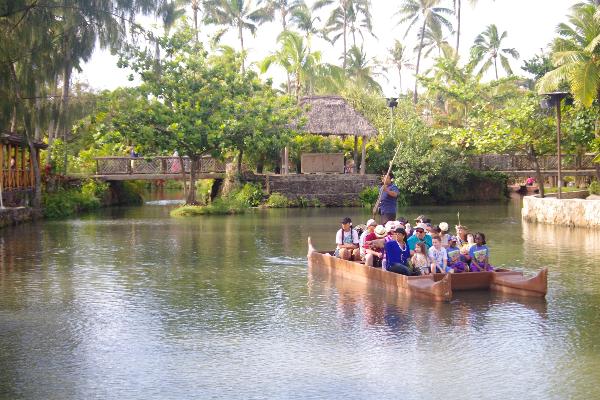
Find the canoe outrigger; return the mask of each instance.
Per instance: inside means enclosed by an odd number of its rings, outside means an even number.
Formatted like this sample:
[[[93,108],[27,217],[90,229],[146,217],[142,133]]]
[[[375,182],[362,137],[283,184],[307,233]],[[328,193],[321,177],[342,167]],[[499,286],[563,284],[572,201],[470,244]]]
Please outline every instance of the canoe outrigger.
[[[494,272],[473,272],[453,274],[437,274],[425,276],[406,276],[376,268],[366,266],[362,263],[344,260],[333,256],[331,252],[319,252],[314,249],[309,236],[308,241],[308,262],[310,267],[320,267],[328,270],[344,278],[367,282],[372,281],[380,282],[387,287],[410,296],[425,298],[437,301],[451,301],[453,291],[470,290],[493,290],[508,294],[535,297],[545,297],[547,290],[547,268],[543,268],[534,278],[524,278],[522,272],[500,269]]]

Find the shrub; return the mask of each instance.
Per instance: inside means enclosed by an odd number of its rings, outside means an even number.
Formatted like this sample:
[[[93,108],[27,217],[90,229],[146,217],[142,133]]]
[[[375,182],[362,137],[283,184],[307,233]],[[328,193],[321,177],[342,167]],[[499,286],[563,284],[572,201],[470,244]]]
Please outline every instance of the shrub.
[[[262,189],[260,185],[250,183],[246,183],[240,190],[230,196],[239,202],[249,207],[254,207],[258,206],[261,202],[263,195]]]
[[[373,207],[379,196],[379,191],[378,187],[375,186],[371,187],[366,187],[360,192],[359,197],[360,202],[363,207],[369,207],[369,208]]]
[[[43,204],[43,213],[46,218],[64,218],[75,214],[79,212],[87,211],[99,208],[101,205],[101,199],[108,190],[108,184],[90,180],[83,184],[80,188],[64,189],[60,189],[53,193],[45,193],[42,200]]]
[[[266,203],[266,206],[272,208],[286,208],[290,206],[290,201],[283,195],[279,193],[272,193],[269,197]]]
[[[590,194],[599,195],[600,193],[600,184],[598,181],[594,181],[589,185],[588,189]]]
[[[179,217],[186,216],[209,215],[227,215],[244,213],[247,207],[235,200],[236,199],[227,198],[223,199],[217,199],[212,204],[205,206],[184,205],[173,209],[170,213],[171,216]]]

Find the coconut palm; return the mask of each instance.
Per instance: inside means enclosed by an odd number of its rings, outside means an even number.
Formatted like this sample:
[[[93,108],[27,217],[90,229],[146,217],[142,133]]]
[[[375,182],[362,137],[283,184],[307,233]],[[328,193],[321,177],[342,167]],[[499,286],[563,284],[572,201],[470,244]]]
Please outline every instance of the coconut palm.
[[[283,31],[287,30],[288,18],[291,18],[293,12],[295,8],[299,6],[301,2],[297,0],[259,0],[258,5],[265,3],[265,13],[269,16],[269,20],[272,20],[277,12],[280,14]]]
[[[512,70],[507,56],[511,56],[515,59],[519,59],[519,53],[513,48],[502,48],[502,41],[508,36],[506,31],[499,34],[495,24],[491,24],[481,33],[476,37],[474,45],[471,48],[471,63],[476,66],[485,61],[480,68],[478,74],[482,76],[493,64],[495,73],[496,80],[498,80],[498,74],[497,59],[500,58],[501,65],[508,75],[512,75]]]
[[[206,15],[205,20],[208,24],[224,25],[232,28],[237,29],[242,53],[245,53],[243,31],[248,29],[254,36],[259,25],[268,20],[269,16],[264,8],[253,8],[251,0],[206,0],[204,6]],[[244,62],[242,62],[242,72],[245,72]]]
[[[318,34],[320,32],[315,23],[321,21],[320,17],[312,15],[314,10],[308,7],[304,1],[299,1],[295,7],[292,12],[291,20],[296,26],[300,31],[304,33],[304,36],[307,42],[307,46],[310,50],[310,43],[312,35]]]
[[[347,75],[350,80],[354,82],[357,86],[371,91],[380,92],[382,91],[381,85],[374,78],[381,75],[380,73],[375,71],[375,67],[373,64],[373,60],[369,59],[363,49],[356,46],[352,46],[349,51],[348,56],[348,60]]]
[[[559,37],[555,39],[552,45],[552,61],[556,68],[543,76],[537,85],[540,92],[547,92],[557,89],[562,82],[567,82],[574,97],[577,101],[587,107],[591,106],[593,100],[598,97],[600,86],[600,25],[597,18],[598,8],[592,4],[580,4],[573,7],[567,23],[558,24],[557,31]]]
[[[270,67],[274,63],[283,67],[286,71],[288,75],[288,81],[287,88],[288,94],[294,94],[297,100],[302,92],[307,93],[311,92],[314,86],[314,72],[320,63],[321,53],[317,52],[311,53],[305,43],[302,37],[298,33],[290,31],[284,31],[278,36],[278,41],[280,48],[277,52],[265,58],[260,65],[261,72],[265,73]]]
[[[451,46],[443,34],[441,25],[433,25],[435,26],[428,27],[424,33],[423,48],[424,53],[423,56],[427,57],[435,50],[437,50],[437,57],[441,57],[443,55],[447,57],[453,56],[455,51]],[[416,46],[414,51],[418,51],[418,46]],[[420,34],[418,38],[420,42]]]
[[[395,39],[394,47],[389,50],[390,60],[398,71],[399,83],[399,89],[402,93],[402,72],[405,67],[412,68],[412,64],[409,63],[409,59],[406,47],[399,41]]]
[[[456,30],[456,45],[455,49],[457,56],[459,53],[460,38],[461,28],[461,18],[462,4],[462,0],[454,0],[453,3],[454,12],[456,16],[457,29]],[[469,0],[469,3],[473,6],[477,5],[478,0]]]
[[[333,4],[337,5],[332,11],[325,25],[324,33],[328,35],[332,33],[334,34],[330,40],[333,44],[342,37],[343,41],[343,70],[346,70],[348,54],[348,47],[347,45],[348,33],[352,33],[353,45],[356,46],[356,33],[363,37],[362,31],[365,30],[372,35],[372,25],[370,9],[370,0],[318,0],[312,8],[317,9]]]
[[[444,15],[453,14],[450,9],[443,7],[438,7],[442,0],[404,0],[397,14],[400,18],[399,23],[409,22],[405,37],[417,23],[421,23],[420,30],[417,60],[415,75],[418,75],[425,36],[425,31],[427,27],[445,26],[447,29],[452,30],[452,25]],[[418,97],[417,89],[418,81],[415,81],[415,88],[412,101],[416,104]]]

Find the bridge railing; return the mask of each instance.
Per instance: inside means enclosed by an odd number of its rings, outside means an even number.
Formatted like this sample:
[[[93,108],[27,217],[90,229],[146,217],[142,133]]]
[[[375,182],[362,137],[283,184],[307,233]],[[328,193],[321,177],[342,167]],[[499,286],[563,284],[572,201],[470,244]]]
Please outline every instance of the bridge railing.
[[[517,155],[509,155],[488,154],[484,155],[470,156],[468,160],[471,166],[476,169],[481,170],[514,171],[521,171],[534,170],[534,166],[529,156],[521,154]],[[582,156],[570,154],[565,154],[561,155],[561,167],[565,170],[591,170],[595,169],[594,157],[597,155],[593,153],[587,153]],[[558,170],[558,155],[546,155],[544,156],[538,156],[538,161],[541,170]]]
[[[188,157],[182,157],[182,160],[178,157],[167,157],[158,156],[154,157],[101,157],[95,158],[96,162],[96,175],[121,175],[126,174],[135,175],[167,175],[171,174],[176,175],[182,173],[182,168],[185,173],[190,173],[191,161]],[[195,172],[200,173],[225,173],[225,163],[209,156],[201,157],[200,168]]]

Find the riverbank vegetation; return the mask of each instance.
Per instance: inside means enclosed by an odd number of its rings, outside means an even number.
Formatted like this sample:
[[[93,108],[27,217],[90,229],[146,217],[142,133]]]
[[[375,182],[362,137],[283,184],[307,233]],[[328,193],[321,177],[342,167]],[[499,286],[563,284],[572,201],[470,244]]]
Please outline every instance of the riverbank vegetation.
[[[109,12],[96,3],[52,2],[50,6],[22,1],[11,2],[0,16],[0,38],[5,45],[0,55],[0,124],[5,130],[22,132],[30,146],[35,140],[48,142],[49,149],[42,157],[42,167],[50,173],[93,173],[97,156],[124,155],[129,147],[145,156],[186,155],[196,167],[207,154],[235,166],[220,200],[206,205],[207,189],[187,191],[186,204],[201,206],[204,213],[235,212],[264,203],[269,207],[320,205],[306,198],[286,199],[275,194],[263,199],[262,188],[243,184],[242,165],[257,173],[282,171],[282,150],[288,147],[292,169],[299,172],[302,152],[342,152],[348,159],[362,139],[319,136],[303,132],[303,117],[297,101],[304,95],[334,94],[342,96],[380,132],[366,144],[367,173],[384,173],[396,148],[399,154],[393,168],[404,204],[427,199],[441,203],[464,199],[480,181],[505,185],[506,177],[496,173],[481,173],[472,167],[469,156],[484,154],[526,154],[536,169],[543,193],[543,179],[539,170],[539,158],[556,152],[555,115],[540,106],[541,93],[562,89],[571,93],[563,105],[563,151],[575,159],[600,151],[600,109],[598,104],[600,57],[600,25],[596,2],[577,3],[548,43],[548,51],[520,62],[518,47],[511,47],[509,32],[493,24],[481,28],[468,57],[460,59],[460,3],[438,0],[428,2],[400,1],[396,21],[407,28],[406,34],[418,38],[414,51],[397,39],[388,54],[377,54],[379,59],[388,58],[399,78],[396,108],[390,111],[381,84],[387,71],[362,45],[365,37],[374,33],[369,1],[293,2],[260,2],[254,10],[252,2],[170,2],[165,0],[115,3]],[[98,44],[118,54],[118,65],[130,72],[136,86],[96,92],[81,82],[72,82],[73,71],[89,58]],[[244,33],[261,34],[261,25],[279,18],[283,28],[275,49],[265,58],[258,60],[244,48]],[[43,199],[48,215],[59,213],[61,200],[73,205],[65,209],[94,207],[96,195],[47,193]],[[313,42],[323,38],[344,43],[339,64],[325,63],[322,52],[313,50]],[[237,29],[239,43],[221,43],[221,34],[202,40],[198,32],[208,25]],[[163,31],[151,31],[138,25],[135,18],[143,14],[161,18]],[[402,78],[411,64],[415,66],[415,88],[402,89]],[[278,67],[285,77],[281,86],[266,78],[264,73]],[[35,164],[36,202],[42,201],[42,172]],[[364,205],[373,203],[373,189],[359,196]],[[196,175],[192,173],[185,187],[195,188]],[[188,4],[194,4],[193,19],[185,17]],[[446,39],[454,35],[456,44]]]

